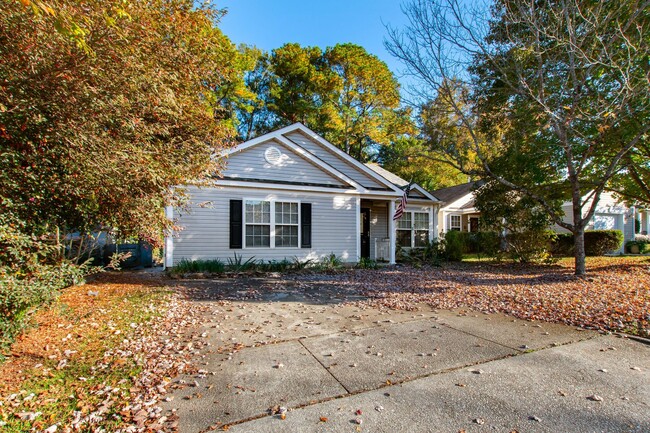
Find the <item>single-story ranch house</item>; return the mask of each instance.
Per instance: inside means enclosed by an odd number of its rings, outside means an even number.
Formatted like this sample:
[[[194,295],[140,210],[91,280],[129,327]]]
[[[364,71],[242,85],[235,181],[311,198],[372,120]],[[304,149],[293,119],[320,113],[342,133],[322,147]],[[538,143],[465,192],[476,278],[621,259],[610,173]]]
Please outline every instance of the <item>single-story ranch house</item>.
[[[467,183],[433,191],[431,193],[443,202],[438,212],[438,233],[444,233],[451,230],[469,232],[475,232],[479,230],[479,221],[480,213],[476,208],[474,202],[474,182]],[[640,233],[646,234],[650,232],[650,211],[627,206],[610,192],[603,192],[601,196],[593,219],[586,230],[614,229],[622,231],[624,235],[623,245],[628,241],[633,240],[635,236],[635,219],[640,220]],[[572,204],[566,201],[563,205],[564,215],[564,221],[572,223]],[[566,232],[567,230],[554,224],[553,229],[558,232]],[[618,252],[623,252],[623,247]]]
[[[236,254],[244,260],[254,257],[258,260],[319,260],[333,254],[345,262],[358,262],[362,257],[394,263],[396,246],[411,247],[423,246],[437,236],[439,200],[415,183],[409,188],[407,205],[401,218],[394,220],[393,216],[409,182],[373,164],[360,163],[300,123],[292,125],[240,144],[226,153],[227,167],[211,187],[188,187],[190,202],[186,210],[167,208],[167,216],[183,229],[167,237],[165,244],[165,266],[172,267],[181,260],[218,259],[225,261]]]

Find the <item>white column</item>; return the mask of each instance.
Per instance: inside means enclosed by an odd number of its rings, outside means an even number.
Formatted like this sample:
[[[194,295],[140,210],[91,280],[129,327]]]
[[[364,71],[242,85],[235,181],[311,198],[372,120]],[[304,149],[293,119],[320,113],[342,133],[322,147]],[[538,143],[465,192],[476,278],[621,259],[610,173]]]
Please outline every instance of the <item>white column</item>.
[[[356,244],[356,261],[359,262],[361,255],[361,241],[360,237],[361,233],[361,217],[360,213],[361,209],[361,198],[357,196],[356,201],[356,231],[357,235]]]
[[[173,267],[173,236],[174,234],[172,230],[169,230],[165,237],[164,248],[164,269],[169,267]],[[173,206],[167,206],[165,210],[166,218],[173,221]]]
[[[429,210],[429,242],[433,241],[436,234],[435,232],[436,222],[435,214],[436,214],[435,210],[436,206],[432,205]]]
[[[395,211],[395,204],[394,200],[390,200],[388,210],[389,227],[390,259],[390,264],[396,264],[395,258],[396,248],[396,237],[395,222],[393,218]]]

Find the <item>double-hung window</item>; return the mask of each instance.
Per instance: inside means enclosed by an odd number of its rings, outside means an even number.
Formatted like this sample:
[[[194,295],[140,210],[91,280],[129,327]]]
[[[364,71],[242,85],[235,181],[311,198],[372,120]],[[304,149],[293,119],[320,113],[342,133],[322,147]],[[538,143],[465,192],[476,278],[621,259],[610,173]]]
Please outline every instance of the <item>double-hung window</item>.
[[[407,248],[412,248],[412,238],[411,234],[412,226],[412,212],[404,212],[402,216],[398,219],[397,224],[397,244],[402,247]]]
[[[245,200],[245,248],[284,248],[291,247],[296,249],[299,245],[299,203],[295,202],[267,201],[259,200]]]
[[[461,231],[461,215],[450,215],[449,218],[450,226],[450,230],[457,231]]]
[[[245,204],[245,238],[247,247],[271,247],[271,204],[269,201],[247,200]]]
[[[429,242],[429,213],[415,212],[414,211],[413,216],[414,223],[413,224],[413,232],[414,237],[413,244],[414,247],[425,247]]]
[[[406,211],[397,222],[397,244],[404,248],[416,248],[425,246],[430,242],[429,235],[430,214],[426,212],[420,212]]]
[[[299,218],[298,209],[298,203],[292,202],[274,202],[275,210],[275,247],[298,247]]]

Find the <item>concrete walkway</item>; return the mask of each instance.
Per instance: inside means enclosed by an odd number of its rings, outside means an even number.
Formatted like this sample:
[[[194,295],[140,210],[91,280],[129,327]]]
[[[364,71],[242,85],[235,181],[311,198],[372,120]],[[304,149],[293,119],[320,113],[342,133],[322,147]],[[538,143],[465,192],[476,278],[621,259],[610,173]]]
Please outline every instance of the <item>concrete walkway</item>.
[[[174,397],[164,408],[179,414],[179,432],[197,432],[228,427],[233,432],[438,432],[481,431],[650,432],[650,347],[638,342],[554,324],[521,321],[499,314],[486,315],[453,311],[432,311],[423,305],[417,312],[392,311],[386,312],[342,304],[352,294],[311,293],[309,287],[293,288],[258,285],[251,300],[243,300],[252,288],[232,286],[195,285],[196,302],[205,302],[212,308],[198,332],[210,341],[211,350],[200,355],[199,374],[176,378]],[[280,407],[288,409],[283,419],[278,413]]]

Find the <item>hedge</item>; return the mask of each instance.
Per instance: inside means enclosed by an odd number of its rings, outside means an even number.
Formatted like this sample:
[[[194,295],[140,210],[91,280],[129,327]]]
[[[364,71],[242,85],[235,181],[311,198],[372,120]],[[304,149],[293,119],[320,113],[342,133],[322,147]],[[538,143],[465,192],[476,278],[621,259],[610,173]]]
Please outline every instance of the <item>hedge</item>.
[[[624,239],[623,233],[619,230],[589,230],[584,233],[585,249],[586,256],[601,256],[609,252],[617,250],[621,247]],[[551,245],[551,250],[554,255],[571,256],[574,254],[574,237],[572,233],[558,233]]]

